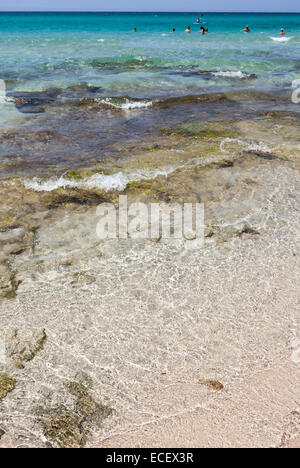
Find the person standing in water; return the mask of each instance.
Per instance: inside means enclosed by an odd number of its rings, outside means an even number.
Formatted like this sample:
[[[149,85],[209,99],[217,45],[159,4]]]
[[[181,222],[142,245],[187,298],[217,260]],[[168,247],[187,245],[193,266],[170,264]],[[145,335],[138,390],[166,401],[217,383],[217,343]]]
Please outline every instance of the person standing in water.
[[[185,33],[191,33],[191,28],[189,25],[185,31]]]
[[[280,35],[283,35],[281,36],[285,35],[285,32],[283,27],[280,32]]]
[[[137,28],[135,27],[132,32],[137,32]]]
[[[249,26],[247,25],[244,30],[245,33],[249,33],[250,31]]]

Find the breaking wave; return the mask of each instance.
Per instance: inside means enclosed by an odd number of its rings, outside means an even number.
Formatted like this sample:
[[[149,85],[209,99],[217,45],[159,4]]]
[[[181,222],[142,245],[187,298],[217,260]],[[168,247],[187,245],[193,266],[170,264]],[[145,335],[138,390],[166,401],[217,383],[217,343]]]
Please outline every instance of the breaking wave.
[[[103,99],[97,99],[97,102],[110,106],[115,108],[124,110],[128,110],[151,107],[153,103],[152,101],[140,100],[133,100],[126,98],[105,98]]]
[[[217,77],[232,78],[246,79],[253,78],[256,76],[252,74],[248,74],[241,72],[243,71],[220,71],[218,72],[212,72],[213,76]]]
[[[25,188],[40,192],[50,192],[62,188],[73,188],[96,189],[100,189],[106,191],[117,191],[121,192],[125,190],[129,183],[144,180],[153,180],[160,176],[166,177],[179,169],[195,167],[196,166],[204,166],[211,163],[220,161],[220,159],[224,156],[217,155],[204,158],[193,158],[180,165],[175,166],[163,167],[159,169],[145,170],[138,170],[130,173],[120,172],[109,175],[98,173],[80,180],[70,179],[64,175],[47,179],[40,179],[36,177],[32,179],[28,179],[24,181]]]
[[[111,175],[96,174],[81,180],[72,180],[64,176],[51,178],[47,180],[41,180],[37,178],[32,178],[34,179],[24,181],[24,185],[27,189],[31,189],[40,192],[50,192],[60,188],[74,188],[97,189],[101,189],[107,191],[115,190],[116,191],[124,191],[130,182],[154,179],[159,176],[166,176],[175,170],[175,168],[171,167],[170,168],[166,168],[143,171],[138,171],[130,173],[119,172]]]
[[[272,149],[265,144],[264,142],[254,143],[250,143],[239,139],[231,138],[226,138],[221,142],[220,147],[220,149],[222,153],[226,153],[226,145],[232,143],[236,145],[240,146],[242,151],[251,151],[263,153],[271,153]]]
[[[271,37],[269,38],[276,42],[283,42],[283,43],[287,42],[291,39],[293,38],[291,37]]]

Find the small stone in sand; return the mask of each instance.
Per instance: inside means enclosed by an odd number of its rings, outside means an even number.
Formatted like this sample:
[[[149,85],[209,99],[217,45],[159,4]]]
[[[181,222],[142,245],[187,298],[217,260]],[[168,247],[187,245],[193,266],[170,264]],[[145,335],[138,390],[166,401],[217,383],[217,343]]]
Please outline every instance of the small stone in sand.
[[[205,380],[199,379],[198,383],[201,385],[205,386],[209,389],[215,392],[220,392],[225,387],[219,381],[211,380]]]

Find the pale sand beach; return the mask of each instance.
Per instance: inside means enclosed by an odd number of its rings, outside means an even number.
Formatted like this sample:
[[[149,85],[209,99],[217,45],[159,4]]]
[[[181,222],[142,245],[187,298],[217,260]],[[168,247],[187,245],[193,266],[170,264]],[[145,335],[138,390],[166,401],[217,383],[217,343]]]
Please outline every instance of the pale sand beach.
[[[130,447],[205,448],[264,448],[268,447],[285,448],[300,448],[299,429],[299,411],[294,409],[299,396],[299,390],[297,386],[299,379],[299,366],[294,365],[287,361],[283,361],[272,365],[265,370],[259,370],[235,383],[223,396],[211,399],[210,403],[201,407],[168,416],[165,420],[149,423],[134,431],[109,437],[100,443],[99,447]],[[174,386],[174,391],[182,393],[182,388]],[[183,393],[187,396],[191,389],[186,389]],[[295,377],[291,378],[294,373]]]
[[[6,360],[0,369],[16,381],[1,402],[0,428],[5,432],[0,441],[0,447],[286,447],[299,446],[299,181],[299,129],[286,118],[273,115],[258,121],[236,122],[239,134],[224,142],[224,135],[191,137],[176,157],[178,168],[168,175],[130,183],[123,193],[131,200],[166,200],[170,203],[184,199],[204,201],[206,213],[205,245],[199,250],[187,250],[184,239],[115,240],[101,241],[95,235],[97,220],[95,204],[104,196],[117,202],[117,192],[80,188],[38,192],[24,186],[18,178],[1,181],[2,214],[6,208],[7,229],[2,226],[1,237],[6,239],[3,261],[6,271],[1,284],[1,330],[5,336]],[[142,155],[152,166],[157,158],[167,163],[169,151],[158,149]],[[126,167],[136,170],[141,160],[138,153],[126,161]],[[205,154],[206,143],[219,148],[213,160]],[[248,128],[265,146],[247,142]],[[9,218],[12,208],[17,214],[19,207],[23,214],[18,223]]]

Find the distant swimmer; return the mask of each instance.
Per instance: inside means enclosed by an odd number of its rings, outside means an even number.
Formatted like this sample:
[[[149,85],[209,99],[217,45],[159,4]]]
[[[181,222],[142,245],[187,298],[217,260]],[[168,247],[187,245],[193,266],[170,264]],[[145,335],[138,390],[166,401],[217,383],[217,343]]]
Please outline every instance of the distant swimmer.
[[[191,28],[189,25],[185,31],[185,33],[191,33]]]
[[[200,30],[201,30],[201,34],[204,35],[206,34],[206,31],[204,27],[202,26]]]
[[[135,27],[132,32],[137,32],[137,28]]]
[[[250,31],[249,26],[247,25],[244,30],[245,33],[249,33]]]
[[[174,27],[172,31],[173,33],[177,31],[176,30]]]
[[[285,35],[285,32],[283,27],[280,32],[280,35],[283,35],[281,36]]]

